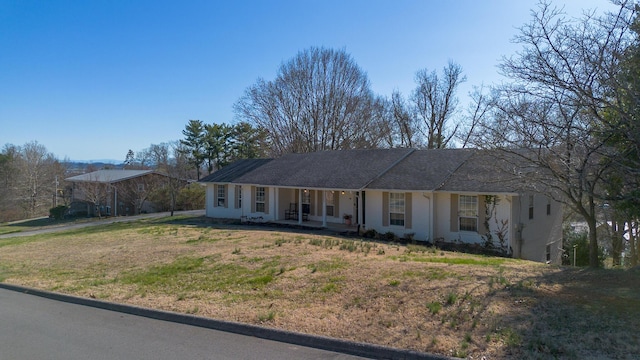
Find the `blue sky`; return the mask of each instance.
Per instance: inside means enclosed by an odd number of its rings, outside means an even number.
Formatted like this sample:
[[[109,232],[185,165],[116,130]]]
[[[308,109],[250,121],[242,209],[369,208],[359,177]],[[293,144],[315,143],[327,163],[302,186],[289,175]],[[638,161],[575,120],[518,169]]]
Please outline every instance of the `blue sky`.
[[[496,66],[502,56],[514,54],[520,47],[511,42],[519,27],[530,21],[530,11],[538,2],[534,0],[433,0],[411,1],[407,0],[189,1],[83,0],[67,1],[0,0],[0,146],[37,141],[61,160],[123,160],[129,148],[137,152],[151,145],[180,139],[188,119],[199,119],[207,123],[234,122],[233,104],[258,78],[273,79],[281,63],[295,56],[299,51],[313,46],[344,49],[369,76],[374,93],[389,96],[395,88],[407,96],[415,86],[414,75],[420,69],[441,70],[451,59],[462,66],[468,81],[459,90],[460,106],[465,108],[470,87],[501,82]],[[565,7],[567,14],[579,16],[582,8],[603,10],[612,8],[606,0],[556,0],[552,4]]]

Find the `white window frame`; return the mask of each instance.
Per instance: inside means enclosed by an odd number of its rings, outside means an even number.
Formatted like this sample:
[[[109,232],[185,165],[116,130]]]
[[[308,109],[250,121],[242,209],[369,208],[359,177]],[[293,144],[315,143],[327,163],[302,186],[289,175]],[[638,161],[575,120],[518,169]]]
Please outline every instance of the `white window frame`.
[[[303,214],[305,213],[309,213],[310,211],[311,197],[310,190],[306,189],[308,190],[303,190],[302,196]]]
[[[478,232],[478,196],[468,195],[460,195],[459,198],[458,211],[459,209],[459,220],[458,218],[459,231],[474,232]]]
[[[327,191],[325,192],[326,210],[326,215],[329,216],[334,216],[335,208],[334,195],[334,191]]]
[[[266,209],[265,210],[266,196],[266,188],[264,187],[256,187],[255,194],[255,211],[260,213],[264,213]]]
[[[224,185],[218,185],[217,188],[217,206],[219,207],[223,207],[225,206],[226,196],[226,186]]]
[[[404,227],[405,223],[405,212],[406,200],[405,193],[399,193],[389,192],[389,225],[394,226],[400,226]]]

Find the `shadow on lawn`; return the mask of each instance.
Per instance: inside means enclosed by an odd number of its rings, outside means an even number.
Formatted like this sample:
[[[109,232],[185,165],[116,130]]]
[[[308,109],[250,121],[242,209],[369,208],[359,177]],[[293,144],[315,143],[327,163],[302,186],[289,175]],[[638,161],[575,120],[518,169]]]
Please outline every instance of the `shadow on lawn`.
[[[557,271],[529,277],[504,287],[502,295],[515,304],[523,305],[510,307],[510,311],[502,315],[499,321],[501,328],[513,331],[513,343],[509,344],[515,355],[525,358],[557,357],[562,358],[634,358],[640,351],[640,304],[640,271],[628,270],[582,269],[563,267]]]

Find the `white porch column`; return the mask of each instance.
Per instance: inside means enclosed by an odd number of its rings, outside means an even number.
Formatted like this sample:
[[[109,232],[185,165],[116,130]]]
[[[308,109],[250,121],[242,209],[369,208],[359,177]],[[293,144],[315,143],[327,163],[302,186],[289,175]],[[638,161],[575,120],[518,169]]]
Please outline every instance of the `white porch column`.
[[[303,221],[303,217],[302,208],[303,208],[302,203],[303,195],[302,193],[303,189],[299,189],[298,192],[298,224],[300,224],[301,225]]]
[[[325,190],[323,190],[321,191],[322,201],[322,226],[326,228],[327,224],[326,217],[327,217],[326,210],[326,197]]]
[[[274,200],[273,202],[275,206],[274,212],[273,216],[275,221],[279,220],[279,207],[280,209],[279,202],[279,188],[275,187],[273,192],[274,194]]]
[[[357,219],[358,217],[357,225],[361,225],[363,224],[363,220],[362,216],[363,212],[362,194],[362,190],[357,192],[357,206],[358,210]]]

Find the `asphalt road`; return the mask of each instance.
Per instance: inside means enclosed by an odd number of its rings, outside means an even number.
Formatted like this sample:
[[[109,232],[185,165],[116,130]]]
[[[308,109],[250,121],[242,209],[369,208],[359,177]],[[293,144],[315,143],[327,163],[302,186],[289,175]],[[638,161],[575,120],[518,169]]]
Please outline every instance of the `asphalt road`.
[[[94,359],[137,359],[170,360],[181,359],[276,359],[280,360],[295,359],[364,359],[359,357],[240,335],[193,326],[158,320],[53,300],[0,288],[0,360],[37,359],[57,360]]]

